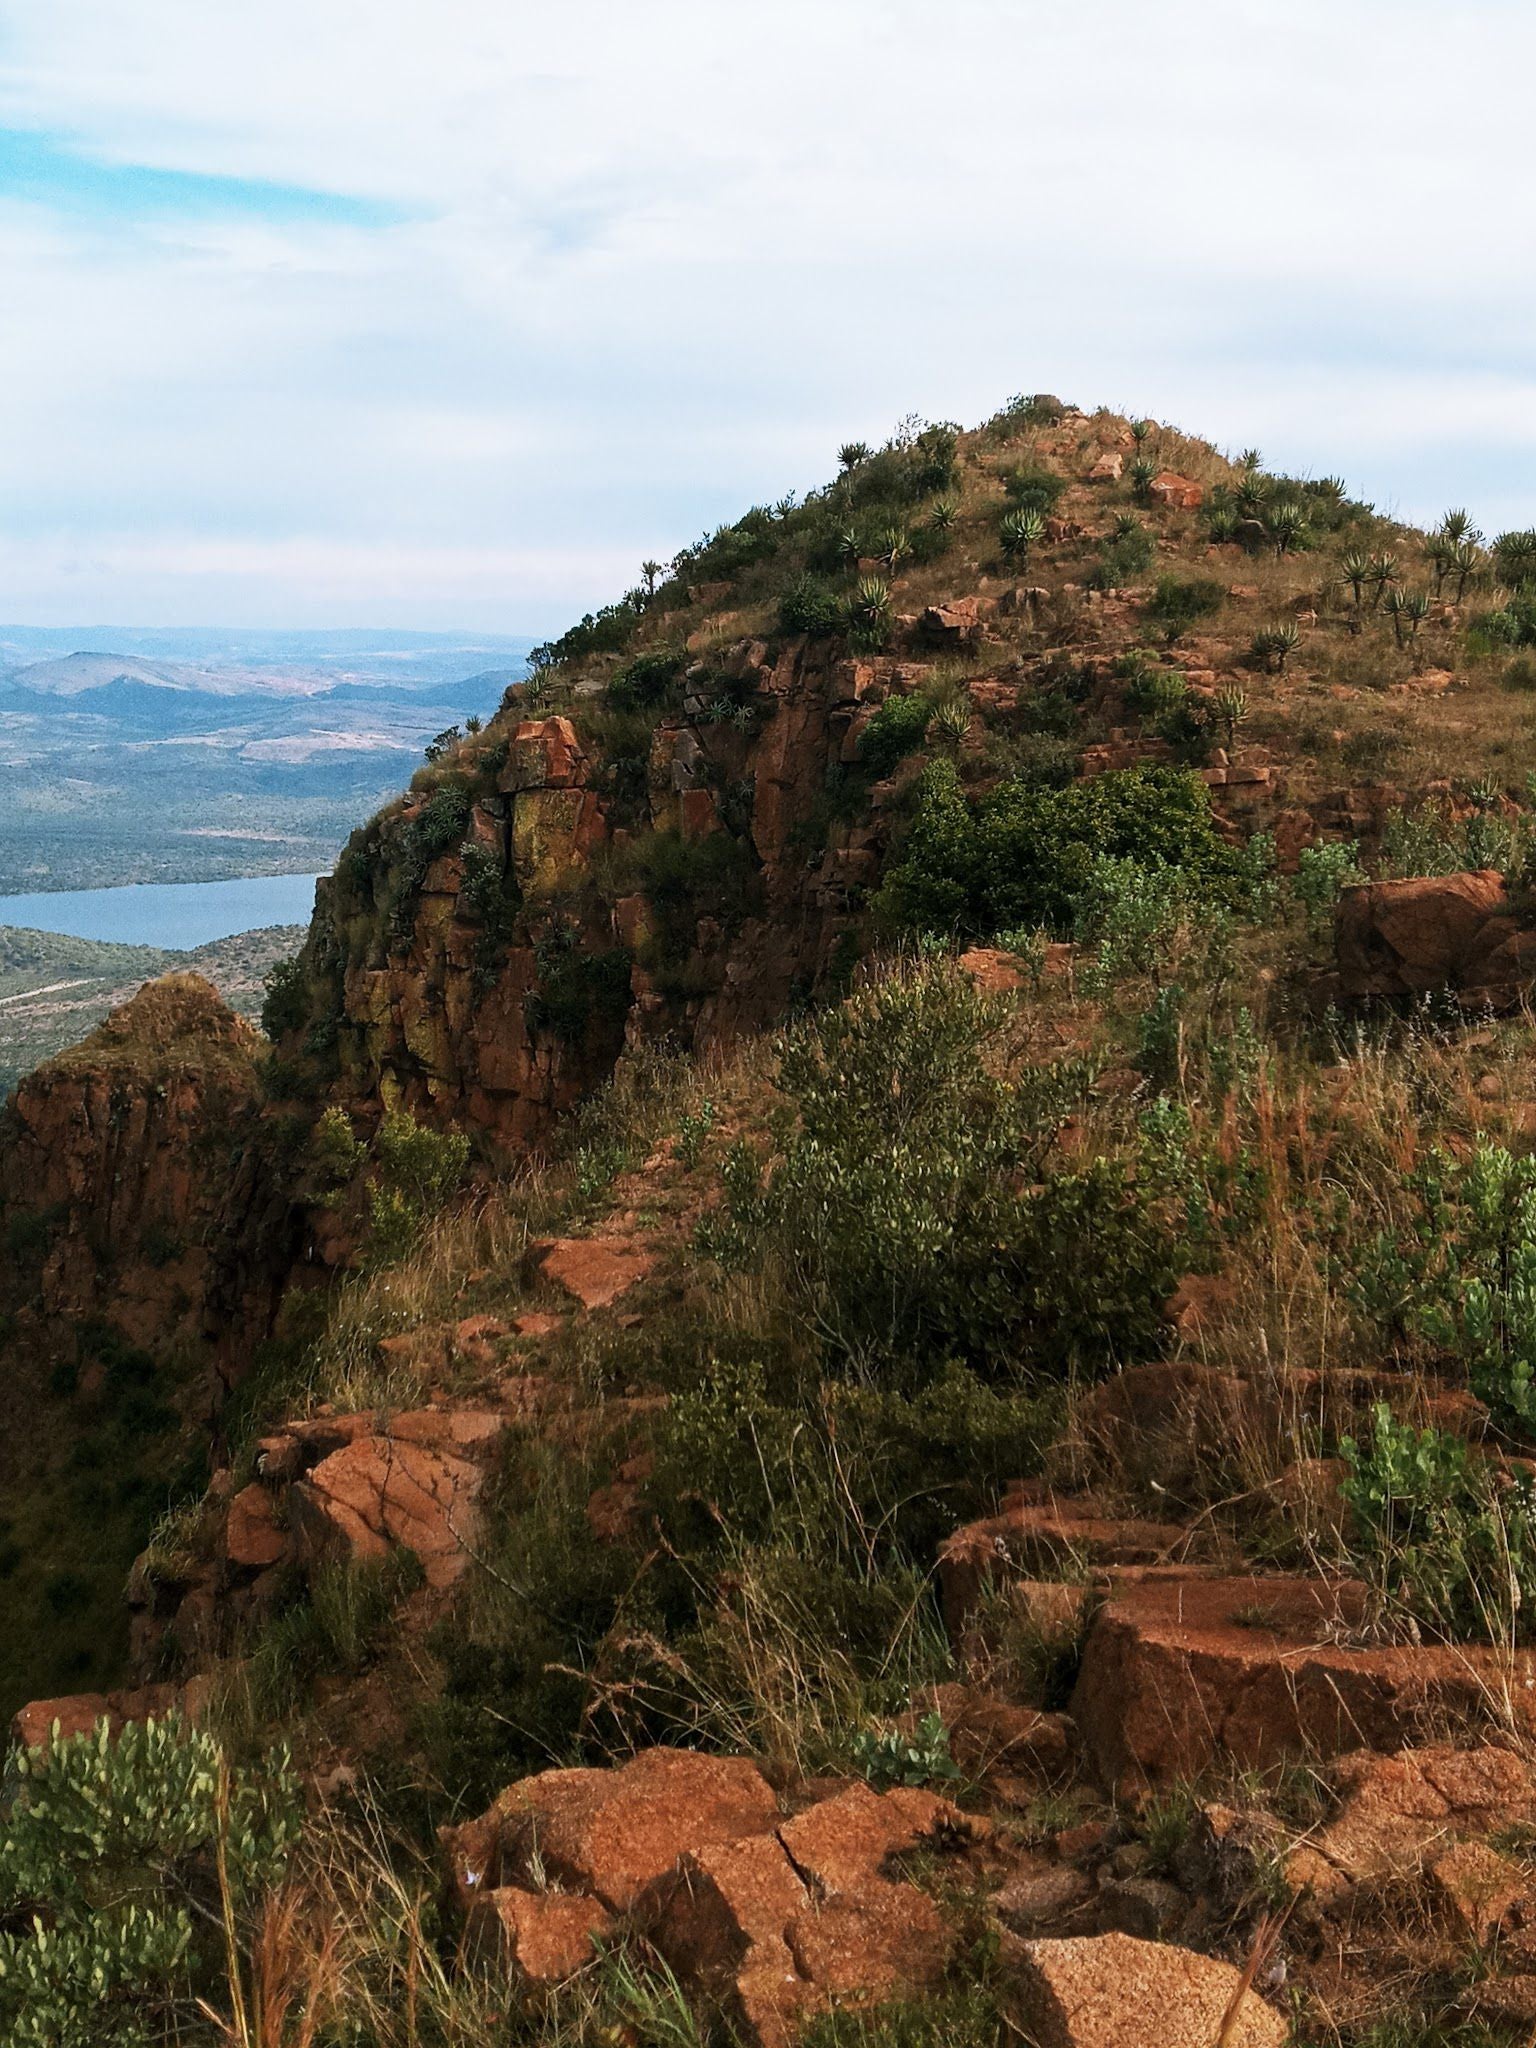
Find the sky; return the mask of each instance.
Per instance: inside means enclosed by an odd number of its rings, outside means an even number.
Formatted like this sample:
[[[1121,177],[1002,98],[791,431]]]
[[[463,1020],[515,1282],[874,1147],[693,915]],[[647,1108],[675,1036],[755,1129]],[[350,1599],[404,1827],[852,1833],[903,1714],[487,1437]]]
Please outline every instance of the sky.
[[[1386,510],[1421,519],[1464,504],[1488,530],[1536,521],[1536,182],[1527,141],[1536,13],[1524,0],[1287,0],[617,0],[0,0],[0,619],[33,624],[356,626],[553,633],[714,524],[827,479],[843,439],[880,440],[904,415],[975,422],[1022,390],[1150,414],[1296,473],[1335,473]]]

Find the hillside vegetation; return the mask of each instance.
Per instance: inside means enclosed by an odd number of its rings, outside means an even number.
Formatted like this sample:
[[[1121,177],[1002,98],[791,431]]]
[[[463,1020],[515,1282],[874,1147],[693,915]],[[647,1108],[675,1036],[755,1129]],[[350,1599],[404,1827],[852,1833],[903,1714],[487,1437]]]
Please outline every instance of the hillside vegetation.
[[[103,1992],[121,2041],[543,2048],[1003,2048],[1494,2048],[1536,2027],[1536,922],[1536,533],[1482,537],[1455,511],[1428,536],[1381,518],[1332,480],[1285,479],[1172,430],[1034,397],[971,432],[912,425],[879,450],[849,446],[827,490],[747,514],[545,649],[484,732],[442,735],[406,795],[354,834],[301,951],[270,974],[262,1048],[195,982],[168,982],[20,1088],[0,1148],[7,1357],[39,1441],[35,1513],[0,1562],[39,1639],[25,1685],[101,1690],[24,1707],[1,1848],[0,2021],[19,2042],[99,2040]],[[107,1483],[149,1535],[128,1582],[130,1658],[113,1668],[79,1524]]]

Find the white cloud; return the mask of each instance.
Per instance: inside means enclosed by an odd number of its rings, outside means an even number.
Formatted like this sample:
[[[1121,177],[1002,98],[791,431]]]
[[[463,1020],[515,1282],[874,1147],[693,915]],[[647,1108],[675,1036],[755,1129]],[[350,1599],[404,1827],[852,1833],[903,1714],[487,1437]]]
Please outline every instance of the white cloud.
[[[106,161],[313,188],[398,209],[393,225],[241,214],[105,223],[15,201],[0,206],[0,386],[17,416],[0,437],[0,529],[19,544],[0,611],[32,615],[77,601],[95,615],[280,618],[335,602],[352,617],[545,629],[623,587],[626,562],[671,548],[748,501],[820,480],[839,437],[882,432],[901,413],[978,417],[1020,387],[1128,403],[1423,512],[1466,500],[1490,523],[1519,516],[1536,409],[1525,368],[1535,307],[1524,134],[1536,15],[1500,0],[1444,8],[1366,0],[1086,0],[1070,11],[1038,0],[659,0],[642,10],[623,0],[266,0],[260,9],[184,0],[0,0],[0,121],[68,136]],[[232,578],[180,535],[256,551],[269,572]],[[357,550],[341,586],[301,567],[308,546]],[[128,538],[153,552],[153,573],[132,568]]]

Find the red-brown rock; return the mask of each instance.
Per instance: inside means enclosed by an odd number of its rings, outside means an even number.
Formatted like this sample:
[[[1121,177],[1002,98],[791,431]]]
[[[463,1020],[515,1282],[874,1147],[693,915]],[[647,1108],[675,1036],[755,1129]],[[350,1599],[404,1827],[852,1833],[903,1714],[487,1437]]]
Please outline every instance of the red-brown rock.
[[[536,1862],[553,1882],[591,1894],[615,1911],[628,1911],[643,1888],[670,1869],[682,1854],[769,1830],[778,1819],[778,1801],[755,1765],[747,1760],[655,1747],[616,1770],[584,1769],[552,1770],[513,1784],[481,1819],[444,1833],[460,1891],[469,1896],[483,1887],[528,1882]]]
[[[1204,501],[1205,493],[1203,486],[1191,479],[1171,471],[1163,471],[1149,485],[1149,495],[1154,503],[1169,509],[1197,510]]]
[[[266,1486],[254,1481],[236,1494],[230,1502],[225,1530],[225,1554],[231,1564],[245,1569],[262,1569],[275,1563],[287,1552],[288,1532],[279,1523],[273,1496]]]
[[[1234,1967],[1182,1948],[1112,1933],[1094,1937],[1035,1941],[1022,1945],[1007,1990],[1013,2016],[1034,2048],[1194,2048],[1214,2048],[1219,2036],[1223,2048],[1282,2048],[1290,2034],[1289,2024],[1252,1991],[1243,1996],[1231,2028],[1223,2034],[1223,2024],[1243,1981]]]
[[[1153,1575],[1114,1587],[1090,1628],[1070,1711],[1103,1782],[1133,1791],[1174,1778],[1196,1778],[1214,1762],[1261,1770],[1295,1755],[1332,1756],[1366,1743],[1379,1750],[1396,1749],[1435,1716],[1475,1713],[1484,1696],[1514,1697],[1520,1716],[1536,1722],[1536,1652],[1516,1652],[1512,1688],[1503,1684],[1495,1652],[1474,1647],[1350,1648],[1338,1641],[1363,1613],[1363,1589],[1350,1583],[1314,1579],[1179,1579]]]
[[[595,1944],[612,1934],[618,1926],[613,1915],[595,1898],[573,1894],[529,1891],[504,1885],[475,1898],[466,1915],[464,1941],[465,1951],[484,1961],[497,1963],[527,1983],[544,1988],[566,1982],[594,1959]]]
[[[1364,884],[1341,891],[1334,924],[1341,991],[1352,998],[1409,996],[1447,989],[1470,1001],[1508,1002],[1536,979],[1536,933],[1522,927],[1514,913],[1502,875],[1493,869],[1441,876]]]
[[[322,1460],[289,1490],[289,1512],[299,1555],[310,1564],[334,1555],[359,1560],[382,1558],[395,1546],[411,1551],[421,1560],[428,1585],[441,1589],[453,1583],[467,1564],[478,1533],[478,1497],[486,1475],[482,1462],[402,1436],[377,1434],[359,1437]]]
[[[624,1239],[574,1238],[554,1241],[543,1253],[539,1270],[590,1310],[606,1308],[651,1272],[655,1264],[655,1255]]]

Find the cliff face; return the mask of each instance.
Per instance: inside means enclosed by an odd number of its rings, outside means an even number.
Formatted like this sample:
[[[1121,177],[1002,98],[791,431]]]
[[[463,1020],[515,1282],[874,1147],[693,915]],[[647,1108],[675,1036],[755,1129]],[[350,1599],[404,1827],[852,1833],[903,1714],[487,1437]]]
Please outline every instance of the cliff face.
[[[494,1148],[521,1150],[609,1072],[625,1041],[665,1034],[698,1048],[767,1022],[826,975],[878,865],[882,811],[852,828],[820,817],[829,771],[849,755],[858,720],[902,676],[899,662],[839,658],[823,643],[793,642],[774,659],[763,641],[743,640],[684,678],[684,708],[641,734],[604,732],[602,716],[505,717],[459,751],[443,780],[430,779],[356,840],[321,893],[304,964],[316,1006],[288,1046],[334,1048],[338,1090],[353,1108],[405,1106],[420,1115],[470,1124]]]
[[[135,1344],[195,1334],[214,1256],[211,1238],[229,1183],[225,1143],[256,1105],[258,1033],[230,1012],[202,978],[182,974],[147,986],[79,1047],[24,1079],[10,1103],[0,1144],[0,1197],[18,1256],[9,1275],[11,1292],[26,1292],[32,1311],[50,1326],[104,1314]]]

